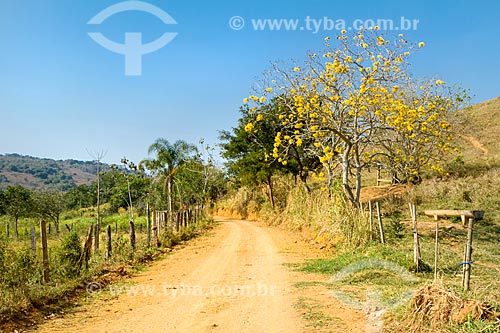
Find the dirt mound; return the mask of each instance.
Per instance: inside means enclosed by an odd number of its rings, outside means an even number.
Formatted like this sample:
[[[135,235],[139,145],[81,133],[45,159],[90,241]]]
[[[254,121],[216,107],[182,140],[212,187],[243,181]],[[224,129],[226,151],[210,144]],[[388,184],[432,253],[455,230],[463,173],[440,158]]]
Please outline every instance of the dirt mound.
[[[409,330],[413,332],[419,332],[423,327],[437,328],[442,325],[459,324],[466,322],[469,318],[474,321],[479,320],[494,320],[500,318],[500,314],[495,312],[492,306],[476,300],[463,299],[455,295],[454,293],[443,286],[434,284],[422,287],[413,297],[410,304],[410,309],[408,317],[408,322]]]

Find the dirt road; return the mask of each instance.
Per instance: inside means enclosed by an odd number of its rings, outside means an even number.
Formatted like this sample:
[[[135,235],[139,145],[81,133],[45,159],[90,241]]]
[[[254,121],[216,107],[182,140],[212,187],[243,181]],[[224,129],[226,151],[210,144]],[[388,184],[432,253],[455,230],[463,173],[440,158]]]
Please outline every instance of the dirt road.
[[[42,333],[65,332],[206,332],[298,332],[315,331],[303,318],[303,309],[294,307],[304,291],[298,291],[293,284],[301,279],[302,273],[291,272],[283,263],[303,255],[282,230],[267,227],[253,222],[224,220],[210,235],[193,240],[185,247],[176,251],[170,256],[153,264],[150,268],[122,284],[106,288],[105,292],[97,293],[88,304],[78,307],[77,311],[48,321],[35,330]],[[347,321],[358,321],[363,325],[363,318],[350,310],[339,307],[334,312],[342,317],[342,312],[348,316]],[[351,323],[343,323],[336,332],[354,328]],[[328,306],[339,306],[333,303]]]

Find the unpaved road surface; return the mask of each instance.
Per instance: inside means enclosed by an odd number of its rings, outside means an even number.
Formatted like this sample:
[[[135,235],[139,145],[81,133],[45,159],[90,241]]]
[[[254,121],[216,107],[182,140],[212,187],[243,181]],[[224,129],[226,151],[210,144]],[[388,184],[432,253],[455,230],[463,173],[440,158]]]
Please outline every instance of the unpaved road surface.
[[[291,271],[284,263],[304,259],[307,249],[285,231],[268,227],[256,222],[224,220],[207,235],[191,241],[183,248],[178,249],[171,255],[152,264],[150,268],[123,282],[91,295],[90,300],[70,313],[47,321],[37,328],[36,332],[50,333],[57,332],[114,332],[326,332],[362,331],[364,327],[364,316],[342,306],[324,295],[321,290],[300,290],[293,285],[311,276]],[[312,299],[317,297],[327,303],[325,308],[336,315],[335,326],[317,327],[306,318],[307,311],[296,305],[299,299]]]

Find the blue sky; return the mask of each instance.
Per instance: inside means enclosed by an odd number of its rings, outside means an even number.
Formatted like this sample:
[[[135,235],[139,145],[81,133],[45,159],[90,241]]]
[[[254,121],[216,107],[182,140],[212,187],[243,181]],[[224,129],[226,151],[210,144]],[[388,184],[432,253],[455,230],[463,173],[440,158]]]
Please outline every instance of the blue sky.
[[[104,161],[115,164],[124,156],[136,162],[147,157],[147,148],[159,136],[175,142],[179,138],[196,144],[202,138],[213,146],[217,143],[218,131],[235,127],[242,98],[251,93],[251,87],[274,60],[302,61],[307,51],[321,50],[325,36],[335,36],[338,32],[321,29],[316,33],[305,29],[294,31],[254,31],[251,19],[298,19],[303,28],[306,18],[344,20],[348,26],[358,19],[393,19],[398,25],[402,17],[419,20],[417,30],[404,32],[411,41],[425,41],[427,46],[410,59],[414,76],[437,77],[449,83],[456,83],[470,89],[475,103],[500,96],[497,80],[500,75],[500,1],[355,1],[311,0],[255,1],[149,0],[145,1],[162,9],[177,21],[177,25],[165,25],[161,20],[146,12],[128,11],[111,16],[100,25],[93,26],[86,23],[106,7],[122,2],[118,0],[0,0],[0,153],[17,153],[60,159],[92,159],[87,151],[107,151]],[[125,56],[105,50],[88,36],[88,32],[99,32],[117,43],[123,43],[125,32],[141,32],[144,44],[156,39],[166,32],[178,32],[174,40],[163,48],[142,58],[142,76],[124,76]],[[229,21],[235,15],[246,20],[242,30],[231,30]]]

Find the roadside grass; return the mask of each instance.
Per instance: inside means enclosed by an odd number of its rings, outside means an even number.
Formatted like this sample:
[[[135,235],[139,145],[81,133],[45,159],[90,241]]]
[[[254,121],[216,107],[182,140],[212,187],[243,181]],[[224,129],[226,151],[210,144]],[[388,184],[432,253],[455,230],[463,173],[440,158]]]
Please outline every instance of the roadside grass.
[[[449,331],[453,333],[496,333],[500,332],[500,323],[494,323],[482,320],[478,321],[474,321],[469,318],[464,324],[458,325],[454,325],[449,328]]]
[[[289,265],[290,269],[307,273],[323,274],[326,280],[301,282],[295,284],[298,289],[321,285],[328,290],[340,292],[347,300],[351,300],[351,306],[359,310],[359,302],[366,302],[366,296],[375,290],[380,293],[380,301],[391,309],[386,316],[392,324],[387,328],[389,332],[398,332],[401,327],[396,324],[404,322],[409,310],[409,301],[399,304],[397,300],[420,287],[433,281],[434,250],[435,222],[422,214],[418,215],[421,255],[425,270],[416,273],[413,261],[413,238],[408,216],[402,214],[401,218],[403,228],[397,230],[400,235],[396,236],[396,231],[389,226],[386,230],[387,244],[383,245],[376,241],[369,242],[359,247],[346,246],[337,248],[337,252],[333,256],[308,260],[304,262]],[[490,214],[488,208],[484,220],[475,222],[473,247],[474,246],[471,282],[471,289],[465,293],[462,286],[462,269],[463,253],[466,240],[466,230],[459,221],[444,221],[440,223],[438,267],[439,282],[448,287],[458,296],[465,299],[475,299],[491,304],[496,311],[500,312],[500,251],[498,244],[500,238],[500,228],[494,213]],[[415,282],[410,282],[385,269],[370,268],[356,272],[339,281],[331,281],[334,276],[350,265],[370,258],[391,261],[418,278]],[[441,328],[443,332],[498,332],[500,328],[499,323],[470,320],[463,324],[445,325]],[[418,211],[422,212],[425,207],[434,207],[432,204],[421,202]],[[391,217],[386,215],[383,221],[387,221]],[[394,330],[391,326],[400,327]],[[398,305],[393,307],[395,300]]]
[[[311,328],[318,329],[323,329],[331,326],[335,324],[337,326],[343,322],[338,318],[330,316],[323,312],[324,306],[312,298],[304,297],[300,297],[294,306],[297,309],[301,312],[302,317],[306,320],[307,324],[306,326]]]
[[[0,236],[0,330],[12,331],[53,313],[63,311],[73,304],[78,297],[87,293],[86,285],[91,282],[97,282],[101,287],[134,273],[147,269],[148,263],[158,258],[170,248],[199,235],[212,226],[213,219],[205,217],[195,225],[182,229],[177,233],[161,233],[161,247],[157,247],[154,237],[151,241],[151,247],[147,247],[146,218],[142,216],[135,218],[136,230],[136,248],[131,249],[129,233],[129,217],[126,213],[105,216],[101,225],[100,250],[92,255],[88,267],[83,266],[80,271],[76,270],[76,260],[81,257],[83,244],[89,225],[96,222],[94,218],[86,215],[92,213],[69,212],[68,216],[77,215],[77,217],[61,218],[61,228],[59,233],[52,232],[48,237],[50,272],[50,283],[46,284],[42,282],[42,262],[38,227],[36,237],[37,247],[36,256],[32,255],[29,233],[21,232],[18,239],[11,233],[10,237]],[[105,228],[108,224],[112,226],[112,257],[105,259]],[[39,223],[34,219],[23,219],[19,221],[20,230],[30,229]],[[72,227],[71,233],[66,229],[65,224]],[[5,218],[0,218],[0,223],[5,222]],[[139,227],[142,222],[144,227]],[[73,238],[72,242],[67,240]]]

